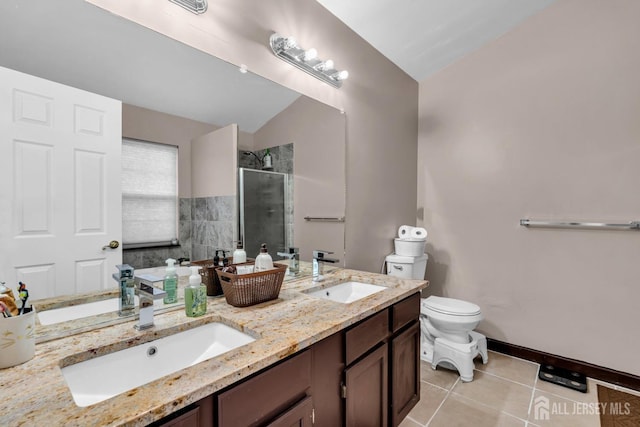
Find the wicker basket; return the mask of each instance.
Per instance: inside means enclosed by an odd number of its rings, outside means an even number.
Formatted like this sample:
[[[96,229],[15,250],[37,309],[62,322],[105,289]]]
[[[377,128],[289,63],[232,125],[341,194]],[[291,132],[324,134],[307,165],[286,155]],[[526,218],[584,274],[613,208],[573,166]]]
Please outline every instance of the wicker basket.
[[[218,269],[222,268],[222,267],[215,265],[213,258],[208,260],[192,261],[191,265],[203,267],[198,271],[201,276],[202,283],[206,285],[208,296],[219,296],[224,294],[218,277],[215,272]],[[228,256],[229,263],[233,264],[233,258]],[[253,261],[253,259],[247,259],[249,260]]]
[[[227,303],[236,307],[244,307],[253,305],[275,299],[278,297],[287,267],[287,265],[274,263],[274,269],[266,271],[239,275],[225,272],[218,269],[216,271],[226,299]]]
[[[216,268],[220,268],[219,266],[215,265],[213,259],[208,260],[194,261],[190,265],[199,266],[203,267],[199,271],[202,281],[202,283],[206,285],[207,291],[207,296],[217,296],[223,294],[222,288],[215,272]]]

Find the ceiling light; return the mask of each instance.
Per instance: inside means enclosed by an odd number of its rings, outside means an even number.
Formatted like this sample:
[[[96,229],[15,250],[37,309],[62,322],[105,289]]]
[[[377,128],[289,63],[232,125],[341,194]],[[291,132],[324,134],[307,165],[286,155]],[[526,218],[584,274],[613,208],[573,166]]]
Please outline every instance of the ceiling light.
[[[168,0],[173,3],[177,4],[193,13],[197,14],[201,14],[205,12],[208,7],[207,0]]]
[[[349,75],[346,70],[340,71],[336,69],[332,60],[322,60],[318,58],[316,49],[312,48],[306,50],[299,46],[293,37],[284,37],[274,32],[270,38],[270,45],[275,55],[281,59],[325,82],[337,88],[341,87],[342,83]]]

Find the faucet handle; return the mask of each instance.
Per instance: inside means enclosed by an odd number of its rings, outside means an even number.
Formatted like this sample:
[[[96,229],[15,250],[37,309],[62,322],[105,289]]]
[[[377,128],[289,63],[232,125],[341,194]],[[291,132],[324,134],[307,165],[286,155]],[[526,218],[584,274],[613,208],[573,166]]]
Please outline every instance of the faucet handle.
[[[326,255],[332,254],[334,253],[333,251],[319,250],[313,250],[313,258],[317,259],[322,258]]]
[[[163,290],[141,282],[140,285],[139,289],[139,293],[143,294],[155,300],[163,298],[166,294],[167,293]]]

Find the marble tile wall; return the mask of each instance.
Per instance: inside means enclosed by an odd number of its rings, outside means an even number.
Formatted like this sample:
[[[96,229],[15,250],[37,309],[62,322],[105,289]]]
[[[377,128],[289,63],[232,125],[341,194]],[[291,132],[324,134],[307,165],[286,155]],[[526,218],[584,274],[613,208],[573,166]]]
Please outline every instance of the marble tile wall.
[[[234,228],[236,220],[236,196],[217,196],[215,197],[197,198],[191,199],[191,234],[192,260],[197,260],[210,259],[214,257],[216,249],[223,249],[227,250],[231,253],[235,247],[234,242]]]

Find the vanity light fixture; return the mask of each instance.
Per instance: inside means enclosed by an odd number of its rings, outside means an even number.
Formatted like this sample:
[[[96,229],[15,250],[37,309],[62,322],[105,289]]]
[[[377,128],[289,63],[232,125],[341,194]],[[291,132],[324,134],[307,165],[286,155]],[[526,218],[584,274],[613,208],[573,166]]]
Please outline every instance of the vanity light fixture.
[[[281,59],[325,82],[337,88],[341,87],[344,80],[348,78],[348,70],[337,71],[332,60],[323,60],[318,58],[316,49],[312,48],[306,50],[297,45],[296,40],[292,37],[286,37],[282,36],[277,33],[273,33],[270,38],[270,45],[275,55]]]
[[[207,0],[168,0],[173,3],[177,4],[195,14],[200,14],[205,13],[208,7]]]

